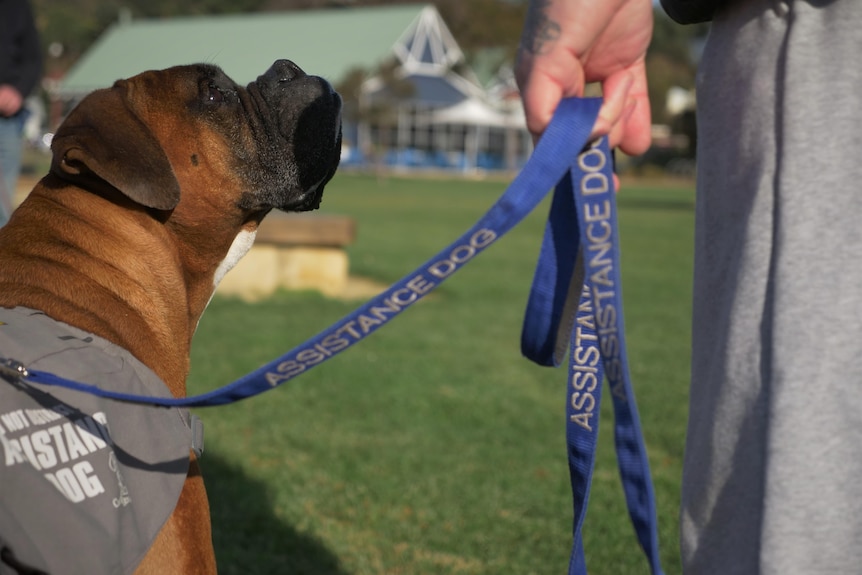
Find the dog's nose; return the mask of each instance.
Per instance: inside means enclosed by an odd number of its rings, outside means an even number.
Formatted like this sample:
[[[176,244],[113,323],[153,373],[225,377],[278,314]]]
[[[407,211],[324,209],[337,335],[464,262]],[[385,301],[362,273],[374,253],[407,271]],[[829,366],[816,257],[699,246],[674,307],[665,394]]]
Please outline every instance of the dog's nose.
[[[289,82],[306,75],[304,71],[292,61],[287,59],[280,59],[273,64],[270,71],[274,73],[278,82]]]

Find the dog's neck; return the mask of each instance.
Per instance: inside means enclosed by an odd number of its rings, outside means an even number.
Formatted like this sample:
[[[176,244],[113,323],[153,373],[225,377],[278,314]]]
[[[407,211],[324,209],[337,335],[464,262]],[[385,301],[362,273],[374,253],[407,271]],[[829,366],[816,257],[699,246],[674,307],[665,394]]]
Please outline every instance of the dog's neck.
[[[184,396],[192,335],[212,295],[216,270],[229,250],[231,239],[213,238],[209,248],[213,253],[185,253],[168,227],[143,210],[133,210],[113,204],[105,199],[70,186],[52,185],[37,188],[19,208],[14,219],[0,231],[0,307],[23,306],[41,310],[53,318],[93,333],[127,349],[165,381],[174,396]],[[49,291],[40,286],[57,286]]]

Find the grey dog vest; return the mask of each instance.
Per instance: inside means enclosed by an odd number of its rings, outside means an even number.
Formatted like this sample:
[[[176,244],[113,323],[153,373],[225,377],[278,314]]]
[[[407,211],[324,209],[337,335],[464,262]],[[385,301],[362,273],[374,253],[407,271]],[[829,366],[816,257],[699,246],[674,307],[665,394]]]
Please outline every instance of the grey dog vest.
[[[17,574],[22,565],[51,574],[105,574],[130,573],[136,568],[175,506],[187,474],[193,434],[187,410],[147,407],[122,403],[72,391],[12,382],[0,377],[0,575]],[[0,357],[16,359],[31,369],[49,372],[77,381],[136,394],[170,396],[168,388],[155,374],[124,349],[30,309],[0,309]]]

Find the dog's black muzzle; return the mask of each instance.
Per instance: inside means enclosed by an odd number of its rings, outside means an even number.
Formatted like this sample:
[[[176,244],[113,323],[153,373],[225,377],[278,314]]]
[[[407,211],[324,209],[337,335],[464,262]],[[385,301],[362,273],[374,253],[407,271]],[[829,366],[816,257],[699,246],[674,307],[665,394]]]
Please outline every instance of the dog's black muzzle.
[[[290,194],[278,208],[289,211],[306,211],[319,207],[324,185],[333,177],[339,162],[341,151],[341,113],[342,101],[329,82],[320,77],[308,75],[291,60],[277,60],[255,83],[257,90],[274,116],[280,136],[287,144],[296,168],[296,183],[299,193]]]

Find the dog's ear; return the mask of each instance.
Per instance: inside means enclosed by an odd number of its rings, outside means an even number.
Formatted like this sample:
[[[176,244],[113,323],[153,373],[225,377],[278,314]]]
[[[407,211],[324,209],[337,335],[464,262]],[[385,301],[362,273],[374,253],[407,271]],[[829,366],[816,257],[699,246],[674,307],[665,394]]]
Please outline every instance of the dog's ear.
[[[107,183],[138,204],[160,210],[172,210],[180,201],[180,187],[166,154],[150,130],[127,106],[123,91],[119,83],[112,88],[99,90],[90,94],[70,113],[53,138],[51,146],[53,154],[51,171],[63,179],[81,184],[92,183],[94,177]]]

